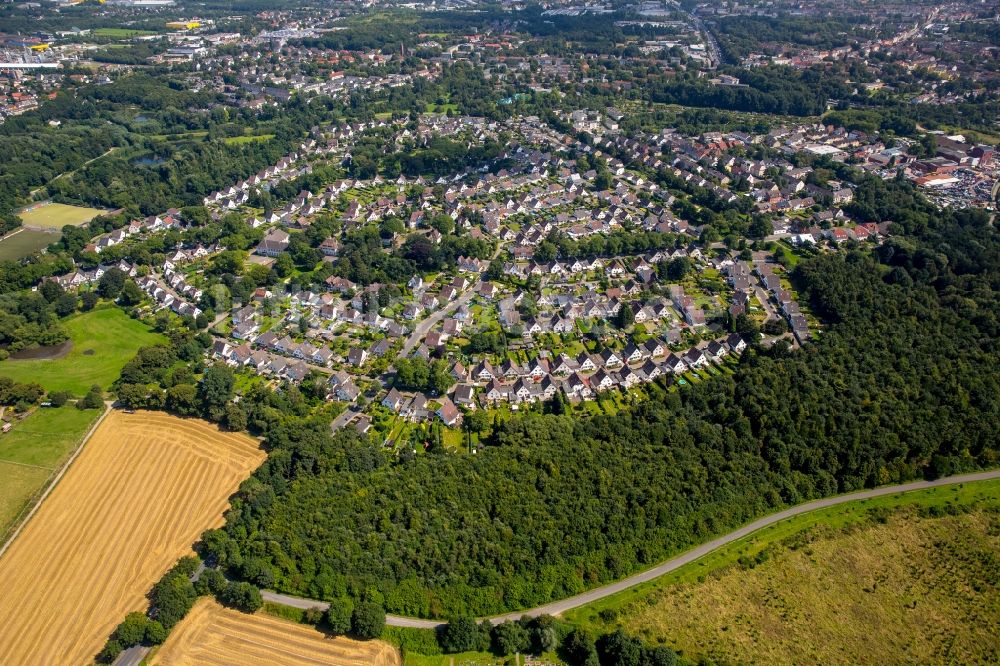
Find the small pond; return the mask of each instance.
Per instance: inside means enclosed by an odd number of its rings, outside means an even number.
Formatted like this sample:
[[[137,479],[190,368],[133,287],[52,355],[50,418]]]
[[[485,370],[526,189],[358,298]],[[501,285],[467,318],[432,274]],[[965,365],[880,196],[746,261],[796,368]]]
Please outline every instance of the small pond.
[[[9,359],[14,360],[48,360],[61,358],[70,352],[73,346],[72,340],[67,340],[57,345],[43,346],[24,349],[10,354]]]

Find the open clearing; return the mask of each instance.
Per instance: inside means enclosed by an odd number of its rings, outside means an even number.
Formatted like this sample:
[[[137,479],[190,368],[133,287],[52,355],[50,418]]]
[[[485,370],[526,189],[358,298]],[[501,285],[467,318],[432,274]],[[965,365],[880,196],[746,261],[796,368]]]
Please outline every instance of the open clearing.
[[[158,33],[151,31],[125,28],[105,27],[94,29],[92,33],[96,36],[113,37],[122,37],[143,36],[156,34]]]
[[[101,410],[78,410],[72,404],[59,408],[39,408],[22,421],[18,422],[10,432],[0,435],[0,489],[0,540],[4,539],[11,526],[12,522],[42,489],[48,480],[65,461],[100,414]]]
[[[25,227],[34,227],[59,230],[66,225],[72,225],[77,226],[88,222],[95,217],[108,212],[101,209],[75,206],[58,203],[45,203],[35,205],[27,210],[17,213]]]
[[[150,412],[131,414],[115,412],[108,415],[54,490],[0,560],[0,627],[0,664],[36,665],[90,663],[112,630],[127,612],[146,609],[145,594],[206,529],[221,526],[230,495],[265,457],[257,441],[242,434],[222,432],[209,423]]]
[[[139,348],[165,341],[164,337],[154,332],[144,324],[129,317],[118,308],[111,307],[81,314],[65,320],[64,324],[73,343],[73,348],[64,356],[58,359],[8,360],[0,362],[0,374],[21,382],[37,382],[49,391],[67,391],[78,396],[84,395],[94,383],[106,389],[117,379],[123,367],[135,354]]]
[[[212,666],[252,664],[256,666],[290,666],[322,664],[333,666],[398,666],[401,660],[393,646],[381,641],[361,642],[342,637],[328,637],[313,627],[294,623],[259,613],[251,615],[223,607],[208,597],[199,600],[193,609],[173,630],[168,639],[150,660],[150,666]]]
[[[52,474],[50,470],[26,466],[14,463],[0,461],[0,522],[0,538],[4,538],[8,529],[17,518],[30,500]]]
[[[232,137],[227,137],[222,140],[228,145],[238,145],[257,142],[265,142],[274,138],[275,134],[264,134],[260,135],[247,135]]]
[[[695,660],[706,657],[721,663],[824,664],[884,663],[998,663],[1000,655],[994,636],[1000,617],[1000,483],[994,481],[941,488],[808,514],[748,539],[736,543],[648,585],[633,594],[623,594],[566,614],[568,619],[585,624],[600,632],[619,626],[650,644],[665,644]],[[917,507],[947,508],[949,504],[975,505],[970,512],[934,518],[920,516]]]
[[[30,229],[21,229],[0,240],[0,260],[19,260],[47,247],[61,238],[61,234],[57,232],[45,231]]]

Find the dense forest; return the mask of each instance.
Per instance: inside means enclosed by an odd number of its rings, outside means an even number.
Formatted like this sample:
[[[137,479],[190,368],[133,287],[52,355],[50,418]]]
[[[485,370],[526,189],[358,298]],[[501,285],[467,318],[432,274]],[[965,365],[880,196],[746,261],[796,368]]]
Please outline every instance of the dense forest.
[[[731,16],[719,18],[716,22],[718,42],[725,58],[731,62],[736,62],[753,52],[780,53],[780,45],[791,44],[806,48],[827,49],[845,46],[869,32],[863,26],[845,19],[786,16]]]
[[[719,70],[738,77],[746,86],[717,86],[686,74],[682,76],[651,81],[644,89],[647,98],[653,102],[749,112],[804,116],[824,113],[829,99],[843,98],[850,93],[840,76],[816,67],[800,72],[792,68],[771,66],[753,69],[731,68]]]
[[[793,277],[829,327],[815,343],[793,353],[784,345],[747,351],[737,373],[676,392],[660,389],[630,412],[584,420],[553,414],[529,413],[494,425],[489,445],[476,456],[429,453],[392,460],[349,430],[332,437],[323,422],[272,422],[267,428],[270,458],[242,487],[223,530],[206,533],[205,554],[235,575],[285,591],[326,599],[349,597],[382,603],[389,611],[426,616],[459,613],[485,614],[531,606],[623,576],[778,507],[829,494],[997,464],[996,433],[1000,422],[996,285],[1000,274],[1000,244],[981,212],[935,213],[905,184],[871,180],[860,187],[857,209],[879,220],[893,216],[903,235],[872,256],[857,252],[819,256],[802,262]]]

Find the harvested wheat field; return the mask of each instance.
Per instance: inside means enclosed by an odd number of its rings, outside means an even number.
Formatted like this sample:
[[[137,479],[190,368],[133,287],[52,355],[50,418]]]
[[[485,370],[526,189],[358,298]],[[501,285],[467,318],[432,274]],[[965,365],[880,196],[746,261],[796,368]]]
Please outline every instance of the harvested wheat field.
[[[75,462],[0,560],[0,664],[37,665],[67,665],[91,663],[109,634],[127,612],[146,609],[145,594],[206,529],[221,525],[229,497],[265,457],[256,440],[243,435],[222,432],[208,422],[182,419],[155,412],[129,414],[114,411],[106,417]]]
[[[361,642],[342,637],[330,638],[311,626],[294,623],[262,614],[249,615],[223,607],[210,598],[202,598],[171,633],[168,639],[150,661],[151,666],[267,666],[300,666],[312,665],[339,666],[399,666],[400,660],[397,651],[390,645],[381,641]]]

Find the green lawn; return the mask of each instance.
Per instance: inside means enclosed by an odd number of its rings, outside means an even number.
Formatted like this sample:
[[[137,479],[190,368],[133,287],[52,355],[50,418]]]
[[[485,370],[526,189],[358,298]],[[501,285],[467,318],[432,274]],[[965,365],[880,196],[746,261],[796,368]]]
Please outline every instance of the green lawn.
[[[0,435],[0,485],[0,535],[5,535],[21,512],[43,488],[50,477],[67,459],[100,414],[99,410],[77,410],[73,404],[59,408],[39,408],[22,421],[17,423],[10,432]]]
[[[120,309],[112,307],[77,315],[64,322],[73,344],[71,351],[61,359],[31,360],[7,360],[0,363],[0,374],[21,382],[38,382],[49,391],[68,391],[78,396],[86,393],[94,383],[106,389],[117,379],[121,370],[140,347],[165,341],[164,337],[154,332],[144,324],[130,318]]]
[[[600,633],[620,627],[649,644],[666,644],[692,662],[789,664],[926,663],[996,663],[1000,656],[995,639],[996,618],[1000,616],[996,553],[1000,551],[1000,481],[993,480],[889,496],[842,505],[785,521],[629,593],[624,593],[568,614],[565,619],[581,623]]]
[[[95,36],[116,37],[125,38],[135,36],[146,36],[158,33],[152,31],[122,28],[107,28],[99,28],[94,30],[93,33]]]
[[[425,113],[438,113],[445,114],[450,110],[455,113],[459,112],[457,104],[451,103],[440,104],[428,103],[425,109]]]
[[[274,138],[274,134],[265,134],[261,135],[248,135],[233,137],[227,137],[222,140],[228,145],[237,145],[250,143],[267,141]]]
[[[40,250],[47,247],[60,239],[62,234],[30,229],[22,229],[0,241],[0,260],[19,260]]]
[[[403,662],[403,666],[502,666],[508,663],[512,665],[515,663],[512,656],[509,660],[495,656],[489,653],[479,652],[471,652],[443,655],[424,655],[411,652],[407,652]],[[523,656],[519,663],[524,664]]]
[[[6,540],[8,530],[34,494],[40,489],[52,473],[48,470],[24,466],[0,461],[0,478],[4,479],[0,486],[0,539]]]
[[[150,139],[157,141],[181,141],[189,139],[204,139],[208,134],[207,130],[195,130],[189,132],[173,134],[152,134],[148,135]]]
[[[442,440],[445,447],[449,447],[462,450],[466,447],[466,440],[463,431],[457,428],[450,428],[444,427],[442,430]]]
[[[100,410],[79,410],[72,403],[60,408],[38,408],[23,421],[17,423],[11,431],[0,436],[0,461],[18,463],[54,469],[61,464],[99,415]]]
[[[34,227],[49,228],[58,230],[67,225],[81,225],[108,211],[100,209],[75,206],[58,203],[47,203],[35,207],[29,210],[17,213],[25,227]]]

